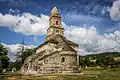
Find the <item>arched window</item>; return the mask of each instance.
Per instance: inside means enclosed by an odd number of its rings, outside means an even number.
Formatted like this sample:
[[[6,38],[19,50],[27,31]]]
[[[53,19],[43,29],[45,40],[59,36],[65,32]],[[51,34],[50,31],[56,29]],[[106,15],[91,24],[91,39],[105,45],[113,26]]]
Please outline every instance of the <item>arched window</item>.
[[[61,62],[65,62],[65,58],[63,57],[62,56]]]
[[[35,66],[35,71],[37,71],[37,66]]]
[[[48,62],[47,58],[45,61],[44,59],[44,63],[47,63]]]
[[[58,21],[56,21],[56,25],[58,25]]]

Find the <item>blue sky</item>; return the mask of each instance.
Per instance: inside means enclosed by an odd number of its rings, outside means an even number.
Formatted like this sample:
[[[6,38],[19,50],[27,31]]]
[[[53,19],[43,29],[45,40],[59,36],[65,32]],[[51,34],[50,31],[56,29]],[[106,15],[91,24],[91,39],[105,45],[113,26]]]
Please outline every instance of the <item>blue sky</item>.
[[[50,0],[52,1],[46,0],[48,1],[40,0],[0,0],[0,11],[2,14],[11,13],[12,15],[12,12],[10,12],[10,9],[17,10],[19,10],[19,14],[26,13],[30,13],[34,15],[37,15],[44,14],[49,16],[51,10],[53,7],[55,3],[63,16],[64,19],[63,20],[66,24],[71,25],[81,25],[85,24],[90,25],[95,25],[100,33],[106,32],[105,29],[108,28],[116,26],[116,22],[110,19],[109,12],[110,7],[112,6],[113,0],[79,0],[66,0],[62,1]],[[2,27],[0,27],[0,42],[3,42],[7,44],[13,44],[21,42],[21,39],[24,38],[26,42],[26,44],[38,45],[40,44],[36,44],[33,39],[34,36],[27,36],[23,34],[14,32],[8,28]],[[45,37],[38,36],[36,36],[40,38],[39,41],[40,43],[43,42],[43,41]],[[14,15],[18,13],[13,13]],[[76,15],[74,16],[72,18],[72,15]],[[97,23],[96,23],[97,21],[101,21]],[[71,19],[67,18],[70,17],[71,17]],[[103,14],[102,12],[103,10]],[[66,15],[67,14],[69,15]]]
[[[105,50],[101,50],[101,48],[100,44],[97,44],[96,43],[94,49],[91,45],[95,45],[91,44],[86,46],[88,47],[83,47],[88,43],[83,43],[87,40],[89,40],[93,42],[94,44],[94,40],[96,40],[98,42],[106,39],[109,40],[109,41],[114,39],[113,37],[116,35],[120,34],[119,33],[120,27],[119,29],[120,23],[120,4],[119,6],[120,0],[58,0],[32,0],[0,0],[0,42],[5,44],[8,45],[15,45],[21,43],[24,38],[24,40],[26,45],[32,45],[37,46],[44,42],[46,35],[46,30],[48,27],[48,21],[51,9],[52,9],[54,5],[56,5],[62,17],[63,26],[65,29],[65,36],[73,41],[74,41],[80,45],[81,45],[82,51],[84,51],[84,53],[89,52],[89,53],[94,52],[103,52],[107,51],[107,49]],[[96,36],[92,37],[92,41],[91,39],[91,36],[86,38],[82,36],[82,38],[80,35],[84,33],[87,29],[88,33],[92,31],[94,32]],[[76,30],[76,27],[77,29],[80,34],[77,33],[77,30],[76,33],[80,36],[75,37],[71,30]],[[117,43],[114,44],[115,48],[120,49],[117,47],[119,47]],[[71,31],[70,34],[74,37],[70,37],[69,32],[70,30]],[[100,51],[97,49],[95,49],[96,46],[100,48],[99,49]],[[94,37],[99,36],[98,40]],[[110,43],[105,43],[102,45],[107,46],[105,45]],[[108,39],[108,37],[111,37],[112,35],[112,38]],[[89,47],[90,46],[93,48],[87,49],[89,48]],[[86,35],[90,35],[88,34],[86,33]],[[35,30],[38,29],[40,30]],[[107,38],[106,37],[107,34]]]

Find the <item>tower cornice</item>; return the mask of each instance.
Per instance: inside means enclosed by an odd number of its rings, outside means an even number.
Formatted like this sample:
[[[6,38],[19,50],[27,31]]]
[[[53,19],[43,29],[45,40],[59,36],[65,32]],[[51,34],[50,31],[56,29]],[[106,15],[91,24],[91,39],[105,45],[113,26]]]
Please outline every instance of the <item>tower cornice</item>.
[[[64,28],[52,26],[51,26],[46,30],[48,31],[51,27],[54,28],[60,29],[64,30]]]

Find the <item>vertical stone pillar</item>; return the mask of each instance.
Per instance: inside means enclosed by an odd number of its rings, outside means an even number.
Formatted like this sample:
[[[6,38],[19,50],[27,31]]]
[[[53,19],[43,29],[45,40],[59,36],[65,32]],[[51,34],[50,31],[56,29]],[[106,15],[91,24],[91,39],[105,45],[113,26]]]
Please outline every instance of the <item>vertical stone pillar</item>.
[[[77,53],[77,66],[79,66],[79,55]]]

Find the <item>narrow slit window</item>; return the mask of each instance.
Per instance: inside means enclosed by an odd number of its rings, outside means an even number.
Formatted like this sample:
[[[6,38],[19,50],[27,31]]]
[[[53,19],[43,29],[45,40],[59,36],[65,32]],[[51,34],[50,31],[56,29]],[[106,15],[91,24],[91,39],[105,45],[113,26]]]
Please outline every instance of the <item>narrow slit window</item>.
[[[58,25],[58,21],[56,21],[56,25]]]

